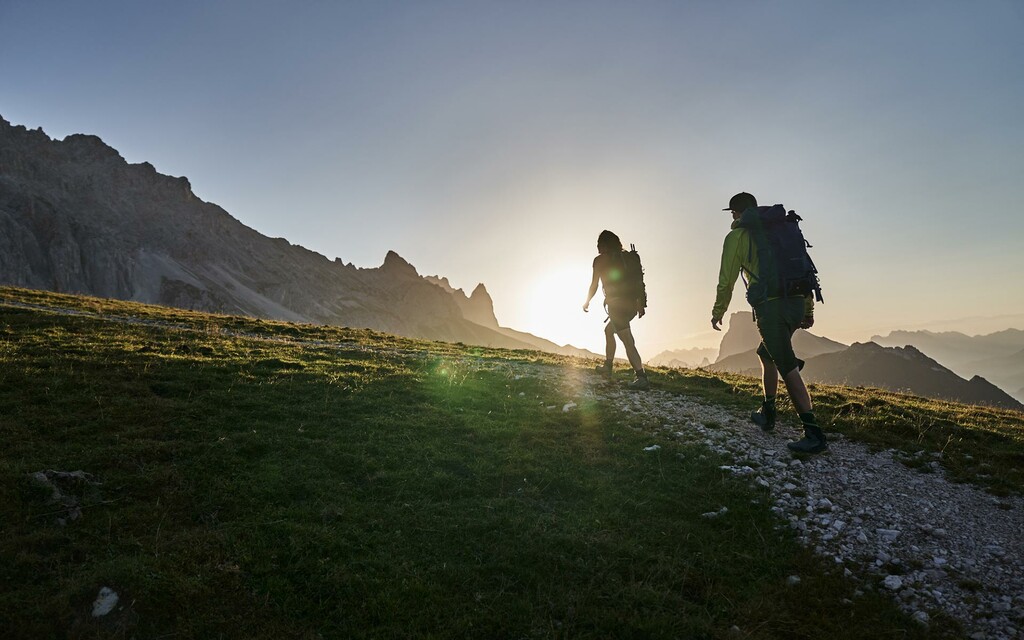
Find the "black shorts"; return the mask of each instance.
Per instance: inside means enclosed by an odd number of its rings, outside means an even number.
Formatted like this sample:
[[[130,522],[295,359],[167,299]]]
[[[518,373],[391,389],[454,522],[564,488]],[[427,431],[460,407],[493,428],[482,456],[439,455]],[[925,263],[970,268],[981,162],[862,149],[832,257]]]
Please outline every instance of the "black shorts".
[[[631,320],[637,316],[637,311],[635,302],[631,300],[613,299],[606,299],[605,304],[609,318],[609,322],[613,328],[614,333],[618,333],[629,329]]]
[[[794,369],[801,368],[804,362],[796,357],[792,344],[792,336],[804,317],[805,301],[803,297],[790,297],[769,300],[755,307],[756,322],[762,341],[757,350],[757,354],[763,359],[767,359],[774,363],[783,377]]]

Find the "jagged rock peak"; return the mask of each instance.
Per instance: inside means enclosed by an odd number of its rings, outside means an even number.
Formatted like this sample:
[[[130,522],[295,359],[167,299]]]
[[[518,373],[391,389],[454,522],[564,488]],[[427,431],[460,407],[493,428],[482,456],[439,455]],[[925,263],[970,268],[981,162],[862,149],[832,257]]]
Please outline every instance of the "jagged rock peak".
[[[443,277],[438,275],[432,276],[424,276],[424,279],[440,287],[449,293],[453,294],[457,292],[462,293],[461,289],[457,290],[451,285],[447,277]]]
[[[22,133],[23,134],[27,133],[32,135],[43,136],[49,139],[41,127],[39,127],[33,130],[29,130],[25,125],[15,125],[8,121],[0,114],[0,130]]]
[[[75,133],[67,136],[62,140],[63,144],[74,150],[97,157],[107,158],[112,157],[123,159],[117,150],[109,146],[99,137],[95,135]]]
[[[470,295],[470,299],[484,299],[491,300],[491,298],[483,283],[479,283]]]
[[[52,139],[41,127],[31,130],[23,125],[13,125],[0,115],[0,137],[7,138],[14,142],[22,140],[54,150],[57,155],[50,157],[50,166],[55,162],[71,161],[81,163],[87,167],[98,163],[112,165],[119,169],[125,169],[132,174],[159,181],[169,181],[170,188],[177,192],[183,191],[187,201],[193,198],[190,181],[185,177],[174,177],[159,173],[151,163],[144,162],[129,165],[118,150],[105,143],[98,135],[75,133],[65,136],[63,140]],[[101,171],[111,171],[109,166]]]
[[[870,352],[875,352],[884,351],[885,348],[872,341],[863,343],[859,342],[854,342],[850,347],[851,352],[861,351]]]
[[[412,265],[393,250],[389,250],[385,257],[384,261],[381,267],[382,270],[394,273],[408,273],[412,275],[418,276],[418,273]]]

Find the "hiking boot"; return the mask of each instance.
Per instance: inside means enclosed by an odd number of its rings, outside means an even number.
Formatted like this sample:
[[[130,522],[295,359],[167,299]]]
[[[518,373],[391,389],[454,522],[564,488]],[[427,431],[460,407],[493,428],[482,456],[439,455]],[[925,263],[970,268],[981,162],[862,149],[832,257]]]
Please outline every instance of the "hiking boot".
[[[613,372],[613,365],[609,363],[604,363],[606,364],[596,366],[595,371],[600,374],[607,377],[611,376]]]
[[[629,389],[634,390],[647,390],[651,387],[648,379],[646,375],[640,376],[639,374],[628,386]]]
[[[821,452],[827,449],[827,445],[826,438],[821,428],[816,425],[804,424],[804,428],[805,436],[800,441],[787,443],[787,448],[796,453],[812,454]]]
[[[751,420],[765,432],[770,432],[775,428],[776,418],[776,408],[774,403],[762,402],[761,408],[751,414]]]

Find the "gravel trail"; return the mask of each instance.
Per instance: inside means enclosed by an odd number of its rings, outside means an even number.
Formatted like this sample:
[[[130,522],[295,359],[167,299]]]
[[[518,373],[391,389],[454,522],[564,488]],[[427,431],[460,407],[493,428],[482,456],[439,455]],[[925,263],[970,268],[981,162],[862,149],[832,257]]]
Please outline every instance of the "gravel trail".
[[[929,624],[929,612],[942,611],[961,622],[972,640],[1023,638],[1024,626],[1024,497],[996,498],[973,485],[950,482],[938,461],[940,454],[916,454],[925,458],[928,473],[913,469],[902,461],[909,456],[896,450],[872,451],[866,446],[830,432],[828,453],[797,459],[784,446],[799,436],[796,417],[782,414],[776,432],[764,433],[749,421],[749,413],[738,414],[720,406],[660,390],[633,392],[589,372],[562,372],[562,388],[568,400],[593,399],[610,402],[628,414],[641,416],[654,445],[662,438],[704,446],[731,461],[722,471],[739,476],[770,492],[774,512],[794,530],[800,541],[828,560],[844,567],[844,573],[865,589],[888,591],[903,609],[923,624]],[[711,512],[704,517],[729,517]]]

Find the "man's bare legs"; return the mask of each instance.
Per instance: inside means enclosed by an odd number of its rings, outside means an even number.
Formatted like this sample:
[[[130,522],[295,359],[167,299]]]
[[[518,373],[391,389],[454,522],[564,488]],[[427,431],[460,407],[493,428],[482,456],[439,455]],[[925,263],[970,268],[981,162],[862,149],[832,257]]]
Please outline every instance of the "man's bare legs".
[[[812,402],[808,391],[801,375],[799,368],[795,368],[784,377],[784,381],[791,400],[796,407],[799,413],[804,414],[812,411]]]
[[[812,402],[808,391],[800,373],[799,366],[784,376],[784,381],[791,400],[800,414],[812,411]],[[773,362],[759,356],[762,367],[762,382],[765,398],[776,397],[778,389],[779,371]]]

